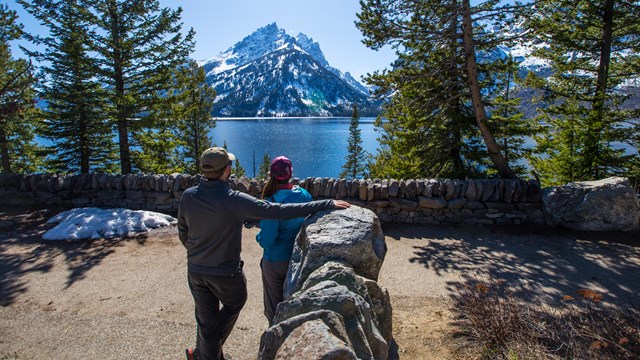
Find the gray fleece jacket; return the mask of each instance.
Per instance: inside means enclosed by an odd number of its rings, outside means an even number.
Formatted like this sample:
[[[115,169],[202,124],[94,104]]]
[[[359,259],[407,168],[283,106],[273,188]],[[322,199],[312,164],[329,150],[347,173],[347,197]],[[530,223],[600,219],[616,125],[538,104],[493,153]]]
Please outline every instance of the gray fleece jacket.
[[[178,228],[180,240],[187,250],[188,270],[192,272],[221,276],[233,274],[237,271],[240,265],[241,242],[243,222],[247,220],[274,219],[283,220],[306,216],[321,210],[334,209],[334,204],[332,200],[322,200],[303,203],[277,204],[262,200],[241,192],[230,189],[229,184],[225,181],[203,179],[198,186],[187,189],[183,194],[180,201],[178,212]]]

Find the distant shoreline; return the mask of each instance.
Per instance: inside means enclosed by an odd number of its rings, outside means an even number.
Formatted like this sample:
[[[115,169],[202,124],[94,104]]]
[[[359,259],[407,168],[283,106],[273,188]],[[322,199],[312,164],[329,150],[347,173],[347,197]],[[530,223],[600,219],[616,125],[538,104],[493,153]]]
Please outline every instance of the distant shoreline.
[[[281,116],[277,116],[275,117],[214,117],[211,119],[220,120],[260,120],[265,119],[265,120],[288,119],[330,119],[351,118],[347,116],[329,117],[310,117],[290,116],[292,117],[286,116],[287,117]]]
[[[298,117],[294,116],[290,117],[288,116],[286,117],[213,117],[210,119],[217,121],[242,121],[265,120],[285,120],[285,119],[289,120],[293,119],[306,120],[312,120],[316,119],[320,120],[343,119],[352,119],[348,116],[324,117]],[[378,117],[360,117],[360,119],[375,119]]]

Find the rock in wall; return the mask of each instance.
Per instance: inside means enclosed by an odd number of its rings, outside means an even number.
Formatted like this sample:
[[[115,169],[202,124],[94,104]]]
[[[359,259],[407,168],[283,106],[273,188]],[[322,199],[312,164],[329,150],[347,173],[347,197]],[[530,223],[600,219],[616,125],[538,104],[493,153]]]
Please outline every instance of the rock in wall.
[[[639,230],[640,214],[640,204],[638,198],[629,183],[628,179],[619,177],[613,177],[597,181],[574,182],[561,186],[545,188],[542,197],[543,209],[547,225],[554,227],[559,226],[577,230],[598,231],[635,231]]]

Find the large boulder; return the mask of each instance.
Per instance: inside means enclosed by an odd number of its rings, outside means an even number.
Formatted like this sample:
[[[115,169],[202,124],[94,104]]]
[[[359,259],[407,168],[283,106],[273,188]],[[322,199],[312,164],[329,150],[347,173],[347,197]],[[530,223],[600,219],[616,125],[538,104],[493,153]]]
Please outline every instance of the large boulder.
[[[325,310],[319,310],[292,317],[272,326],[262,335],[258,360],[265,360],[281,358],[295,358],[296,354],[302,359],[355,359],[356,357],[352,350],[352,346],[346,331],[344,321],[341,315],[333,311]],[[309,326],[304,325],[311,322]]]
[[[389,344],[377,328],[377,319],[373,310],[365,298],[351,291],[345,286],[328,279],[313,286],[301,293],[296,293],[292,299],[279,303],[273,323],[277,324],[293,317],[322,310],[329,310],[341,315],[344,320],[346,332],[356,355],[360,359],[366,359],[387,360],[389,351]]]
[[[372,309],[378,321],[378,328],[380,333],[390,346],[393,342],[392,321],[392,309],[390,297],[388,291],[373,280],[362,278],[367,289],[368,294],[371,299],[371,303]]]
[[[331,333],[331,329],[319,320],[313,320],[302,324],[292,332],[279,349],[274,360],[356,360],[357,358],[347,343],[338,338]]]
[[[306,290],[324,281],[330,280],[344,286],[349,290],[356,294],[360,295],[371,307],[372,314],[371,315],[375,325],[379,330],[384,339],[389,343],[392,341],[392,309],[388,292],[374,281],[357,275],[351,266],[347,263],[331,261],[325,264],[310,274],[299,291],[292,296],[295,298]]]
[[[299,295],[306,290],[321,282],[329,280],[345,286],[351,291],[363,297],[367,302],[371,303],[367,288],[364,283],[363,278],[357,275],[349,263],[337,261],[328,261],[310,274],[305,280],[301,288],[294,296]]]
[[[577,230],[598,231],[638,231],[640,222],[640,204],[638,198],[629,183],[628,179],[619,177],[613,177],[601,180],[570,183],[563,186],[544,188],[542,196],[543,209],[547,225],[554,227],[559,226]]]
[[[370,210],[355,206],[346,209],[337,211],[323,211],[317,213],[306,220],[297,237],[284,286],[284,294],[286,299],[299,289],[306,278],[315,270],[329,261],[342,261],[350,264],[357,274],[366,278],[376,281],[385,256],[387,249],[383,234],[378,217]]]

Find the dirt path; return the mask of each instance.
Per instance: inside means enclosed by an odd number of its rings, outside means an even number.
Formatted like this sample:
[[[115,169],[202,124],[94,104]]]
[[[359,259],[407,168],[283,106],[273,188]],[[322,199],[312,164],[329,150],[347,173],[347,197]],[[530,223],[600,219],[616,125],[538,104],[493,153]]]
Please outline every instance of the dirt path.
[[[195,338],[195,325],[192,312],[193,302],[186,284],[186,258],[174,228],[161,230],[137,238],[72,242],[43,242],[40,237],[45,228],[43,221],[56,213],[43,211],[26,213],[0,209],[0,359],[181,359],[185,347],[192,345]],[[451,335],[453,327],[447,300],[455,284],[467,278],[502,277],[524,291],[536,290],[552,301],[561,295],[586,287],[601,289],[612,302],[640,301],[640,248],[636,242],[637,234],[581,234],[570,232],[536,232],[508,229],[401,226],[387,226],[385,230],[388,252],[378,282],[389,290],[392,300],[395,337],[400,359],[456,359],[456,344]],[[258,264],[262,252],[254,239],[257,228],[245,228],[243,242],[243,255],[249,290],[249,299],[225,347],[234,359],[256,359],[261,332],[268,326],[262,312],[262,291]]]

